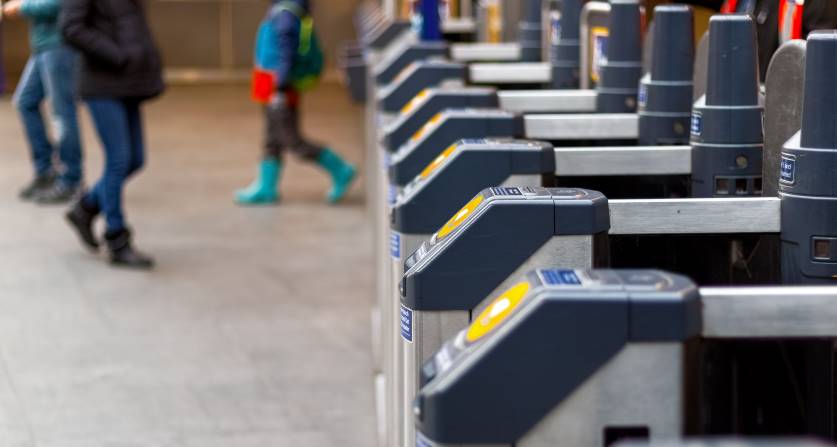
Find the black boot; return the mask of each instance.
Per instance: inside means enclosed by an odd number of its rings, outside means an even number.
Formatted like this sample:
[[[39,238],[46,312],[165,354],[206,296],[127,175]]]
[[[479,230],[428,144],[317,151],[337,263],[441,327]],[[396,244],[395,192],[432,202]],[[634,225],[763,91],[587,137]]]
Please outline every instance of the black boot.
[[[34,199],[37,196],[42,192],[49,189],[54,185],[56,178],[54,174],[50,173],[36,177],[26,186],[19,192],[19,198],[26,201]]]
[[[93,231],[93,222],[95,218],[99,213],[98,209],[91,208],[85,205],[81,199],[67,212],[65,216],[67,220],[76,232],[85,247],[96,252],[99,248],[99,243]]]
[[[132,247],[130,230],[122,230],[114,233],[106,233],[105,238],[110,254],[110,260],[112,265],[141,269],[151,269],[154,263],[152,258],[136,250]]]

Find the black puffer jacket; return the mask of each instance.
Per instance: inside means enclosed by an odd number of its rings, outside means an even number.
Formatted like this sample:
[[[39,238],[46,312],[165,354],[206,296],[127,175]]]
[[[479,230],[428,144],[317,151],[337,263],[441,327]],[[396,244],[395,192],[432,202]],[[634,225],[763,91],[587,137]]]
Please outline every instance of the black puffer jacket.
[[[60,20],[62,32],[66,42],[80,51],[84,57],[79,84],[79,94],[85,98],[106,97],[147,99],[160,95],[164,89],[161,58],[147,22],[141,0],[65,0]]]

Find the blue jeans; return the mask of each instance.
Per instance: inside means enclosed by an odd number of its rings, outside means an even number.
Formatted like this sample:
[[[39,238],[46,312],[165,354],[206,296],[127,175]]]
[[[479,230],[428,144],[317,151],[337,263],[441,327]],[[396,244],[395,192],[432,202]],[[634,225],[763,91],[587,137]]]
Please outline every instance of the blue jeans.
[[[59,180],[68,186],[74,186],[80,183],[82,176],[82,155],[74,91],[77,60],[76,52],[66,47],[60,47],[33,54],[29,59],[14,97],[14,103],[20,114],[30,147],[36,176],[49,175],[56,171],[53,165],[53,160],[56,148],[63,167]],[[56,146],[50,143],[40,106],[45,99],[49,99],[54,118]]]
[[[130,177],[141,169],[145,160],[145,154],[142,119],[139,100],[120,98],[95,98],[86,101],[105,153],[104,174],[82,200],[88,208],[102,211],[105,216],[107,232],[112,234],[126,229],[122,206],[122,195],[124,184]]]

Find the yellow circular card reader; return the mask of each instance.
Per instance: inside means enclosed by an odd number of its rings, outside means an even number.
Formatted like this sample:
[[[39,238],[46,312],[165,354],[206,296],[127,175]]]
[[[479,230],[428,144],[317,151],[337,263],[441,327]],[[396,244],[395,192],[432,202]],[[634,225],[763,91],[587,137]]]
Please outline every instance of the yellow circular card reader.
[[[511,288],[489,305],[470,326],[466,334],[466,342],[473,343],[478,341],[487,335],[505,320],[517,308],[531,288],[530,282],[521,282]]]
[[[401,111],[401,115],[406,115],[412,112],[425,98],[429,96],[431,90],[425,89],[418,94],[408,103],[403,107]]]
[[[418,141],[432,128],[441,121],[443,117],[443,113],[438,113],[433,117],[420,129],[415,133],[411,139],[414,143]]]
[[[446,149],[438,156],[421,172],[420,176],[422,179],[426,179],[442,166],[443,166],[446,161],[455,151],[457,147],[457,144],[453,144]]]
[[[484,196],[480,194],[470,201],[447,222],[436,234],[433,238],[433,240],[438,241],[443,239],[449,235],[461,225],[479,206],[484,200]]]

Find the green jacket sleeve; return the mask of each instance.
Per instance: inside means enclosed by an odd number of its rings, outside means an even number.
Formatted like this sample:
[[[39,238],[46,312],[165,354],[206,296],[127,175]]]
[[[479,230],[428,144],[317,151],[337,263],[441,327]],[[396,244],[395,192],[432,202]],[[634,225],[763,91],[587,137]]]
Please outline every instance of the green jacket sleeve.
[[[61,9],[61,0],[24,0],[21,6],[21,13],[25,16],[35,19],[57,19]]]

